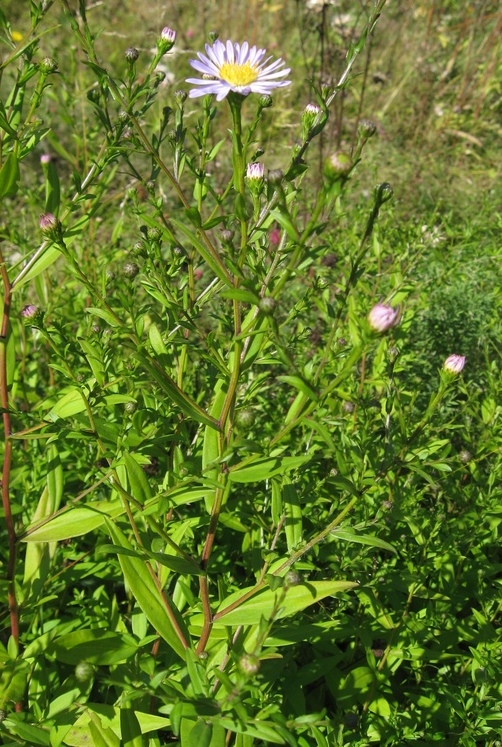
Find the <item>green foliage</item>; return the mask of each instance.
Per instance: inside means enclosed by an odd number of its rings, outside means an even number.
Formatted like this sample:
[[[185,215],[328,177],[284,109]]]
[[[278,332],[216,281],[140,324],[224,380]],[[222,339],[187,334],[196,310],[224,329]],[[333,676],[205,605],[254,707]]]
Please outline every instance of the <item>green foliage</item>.
[[[32,1],[26,8],[8,2],[0,13],[0,258],[3,300],[0,335],[0,394],[3,419],[1,544],[0,743],[59,746],[154,747],[261,747],[267,743],[306,747],[425,744],[496,746],[501,730],[500,553],[500,259],[495,193],[486,195],[477,215],[455,203],[438,165],[434,184],[412,201],[404,184],[412,156],[432,142],[433,102],[448,100],[450,123],[435,135],[471,142],[490,131],[496,90],[494,62],[475,67],[482,28],[467,11],[471,32],[453,44],[460,8],[440,9],[440,40],[450,56],[444,81],[438,68],[444,57],[420,26],[429,76],[411,99],[404,81],[420,74],[403,68],[401,81],[377,68],[399,53],[386,34],[403,20],[401,10],[377,4],[285,3],[267,6],[294,82],[268,99],[231,92],[225,100],[185,98],[186,56],[165,54],[165,37],[148,40],[127,7],[121,20],[130,45],[107,35],[119,5]],[[196,19],[192,4],[179,4],[177,47],[201,49],[206,10]],[[367,314],[376,303],[399,308],[399,322],[375,333]],[[392,126],[399,137],[389,145],[386,113],[403,92],[403,114]],[[455,375],[441,368],[451,353],[467,356],[465,372]],[[458,165],[473,156],[451,146],[444,156]],[[487,112],[472,141],[458,132]],[[483,46],[493,53],[494,8]],[[246,175],[249,163],[268,166],[260,177]],[[364,108],[376,112],[376,124],[360,123]],[[398,157],[397,186],[386,183]],[[422,87],[431,94],[427,108],[419,107]],[[421,113],[411,135],[409,110]],[[318,106],[301,114],[305,95]],[[430,18],[418,2],[413,18]]]

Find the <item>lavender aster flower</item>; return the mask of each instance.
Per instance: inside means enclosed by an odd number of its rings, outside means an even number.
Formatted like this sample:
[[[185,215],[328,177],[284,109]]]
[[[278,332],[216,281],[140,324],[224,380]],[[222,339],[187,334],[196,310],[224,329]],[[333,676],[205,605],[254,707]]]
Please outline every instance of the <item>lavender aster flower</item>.
[[[290,72],[290,68],[280,69],[284,64],[281,58],[269,64],[271,57],[264,58],[266,50],[251,46],[246,41],[241,45],[228,40],[225,44],[218,40],[211,45],[205,44],[206,55],[197,52],[198,60],[190,60],[191,66],[201,74],[202,78],[190,78],[185,81],[198,87],[190,90],[189,95],[192,98],[215,93],[218,102],[224,99],[230,91],[246,96],[250,93],[268,95],[276,88],[287,86],[291,81],[278,80]]]

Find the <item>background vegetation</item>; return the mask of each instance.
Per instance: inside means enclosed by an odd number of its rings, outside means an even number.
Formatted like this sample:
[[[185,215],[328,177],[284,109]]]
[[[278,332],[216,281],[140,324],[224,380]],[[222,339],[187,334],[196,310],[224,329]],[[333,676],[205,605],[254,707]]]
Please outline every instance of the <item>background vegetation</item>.
[[[502,745],[501,435],[501,11],[497,2],[381,2],[382,14],[371,32],[372,3],[280,0],[233,2],[20,2],[4,0],[1,8],[0,175],[3,320],[1,345],[3,508],[0,538],[0,742],[5,745],[258,747],[270,743],[300,746]],[[260,45],[291,67],[291,86],[274,94],[271,108],[251,96],[243,103],[243,134],[254,128],[244,161],[264,162],[267,174],[258,197],[235,180],[235,119],[228,104],[181,97],[193,58],[212,34]],[[379,336],[368,327],[367,312],[381,301],[401,309],[400,324]],[[329,116],[313,133],[305,123],[304,106],[330,99]],[[165,25],[177,30],[177,43],[168,55],[158,54],[159,34]],[[468,358],[461,377],[440,369],[451,352]],[[332,153],[348,155],[350,168],[335,175],[324,167]],[[375,135],[365,137],[361,119],[375,123]],[[58,218],[41,232],[40,214]],[[344,85],[338,83],[353,58],[355,63]],[[130,48],[139,50],[137,62],[125,59]]]

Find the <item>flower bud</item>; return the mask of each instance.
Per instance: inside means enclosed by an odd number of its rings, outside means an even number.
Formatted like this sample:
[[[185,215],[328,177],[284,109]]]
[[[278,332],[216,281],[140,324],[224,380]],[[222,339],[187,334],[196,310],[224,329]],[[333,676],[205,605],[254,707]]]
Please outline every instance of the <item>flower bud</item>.
[[[62,225],[58,218],[53,214],[49,212],[41,215],[39,222],[40,228],[43,234],[54,241],[60,240],[62,237]]]
[[[466,464],[472,460],[472,454],[466,449],[464,449],[459,452],[459,459],[462,464]]]
[[[259,105],[261,109],[268,108],[272,106],[273,102],[272,98],[269,94],[264,94],[260,96],[259,101]]]
[[[139,272],[139,268],[137,264],[133,262],[127,262],[123,268],[124,275],[128,278],[132,279],[137,276]]]
[[[40,156],[40,162],[42,165],[46,165],[50,163],[52,160],[52,158],[50,154],[49,153],[45,153]]]
[[[239,669],[245,674],[251,676],[255,675],[259,672],[260,666],[260,662],[259,658],[252,654],[244,654],[239,661]]]
[[[124,408],[126,413],[131,414],[132,414],[136,411],[137,407],[137,403],[132,401],[130,401],[126,403]]]
[[[156,227],[149,227],[146,232],[147,238],[151,241],[160,241],[162,238],[162,231],[160,228]]]
[[[216,42],[220,34],[216,31],[210,31],[208,34],[208,36],[210,44],[214,44],[215,40]]]
[[[32,304],[28,304],[22,310],[20,314],[27,325],[34,327],[38,327],[42,326],[44,316],[44,312],[37,307],[36,305]]]
[[[313,137],[318,133],[320,124],[322,123],[321,130],[324,125],[326,117],[322,117],[314,129],[313,128],[314,123],[323,110],[317,105],[309,102],[306,106],[302,114],[302,136],[305,141]]]
[[[342,410],[345,412],[349,414],[353,412],[355,408],[355,407],[354,403],[348,400],[345,400],[342,404]]]
[[[56,60],[50,57],[45,57],[40,64],[39,68],[42,73],[48,74],[56,72],[58,68],[58,64]]]
[[[133,64],[137,60],[139,56],[139,52],[138,49],[132,47],[128,47],[130,48],[127,48],[124,54],[126,59],[128,63]]]
[[[244,409],[237,410],[235,414],[235,421],[237,425],[243,428],[249,428],[254,424],[255,420],[255,414],[253,410],[249,408],[242,408]]]
[[[277,227],[273,229],[272,230],[269,235],[269,242],[271,246],[275,247],[279,245],[281,240],[281,230]]]
[[[84,661],[78,663],[75,668],[75,679],[80,683],[84,683],[89,682],[93,678],[95,671],[95,667],[91,663]]]
[[[261,298],[259,304],[259,309],[266,315],[272,315],[277,306],[277,301],[273,297],[269,296],[264,296],[266,297]]]
[[[348,154],[341,152],[336,152],[327,158],[324,165],[324,174],[329,180],[334,181],[338,180],[348,175],[352,167],[352,162]]]
[[[358,131],[361,137],[365,139],[368,139],[374,135],[377,129],[375,123],[370,120],[366,119],[360,119],[358,126]]]
[[[373,307],[369,313],[368,318],[369,323],[372,329],[376,332],[382,333],[397,325],[400,318],[400,311],[399,307],[394,308],[388,305],[382,304],[378,304]]]
[[[295,570],[291,569],[286,573],[284,581],[286,586],[295,586],[299,585],[302,581],[300,574]]]
[[[263,188],[264,178],[264,166],[260,163],[257,162],[253,163],[247,163],[246,180],[249,188],[252,194],[258,196],[261,192]]]
[[[222,229],[220,235],[221,235],[221,239],[224,244],[230,244],[232,241],[234,237],[234,231],[230,229]]]
[[[393,194],[393,189],[389,183],[384,182],[375,186],[374,191],[374,199],[378,206],[383,204],[392,198]]]
[[[455,354],[451,354],[445,361],[443,365],[443,369],[447,372],[456,375],[460,374],[464,368],[466,360],[465,356]]]
[[[177,90],[174,94],[174,98],[177,105],[181,108],[183,104],[186,100],[188,96],[187,92],[182,90]]]
[[[164,54],[171,50],[175,43],[176,37],[176,32],[169,27],[164,27],[161,32],[160,38],[157,41],[157,48],[160,54]]]

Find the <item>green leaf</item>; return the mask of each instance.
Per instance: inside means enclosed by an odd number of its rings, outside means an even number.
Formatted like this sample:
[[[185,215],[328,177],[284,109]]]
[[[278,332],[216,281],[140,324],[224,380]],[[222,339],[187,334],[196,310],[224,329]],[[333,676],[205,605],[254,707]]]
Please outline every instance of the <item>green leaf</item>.
[[[185,747],[210,747],[212,738],[213,729],[212,724],[200,719],[195,724],[187,719],[182,719],[181,726],[181,744]]]
[[[293,457],[256,458],[246,460],[231,468],[227,476],[231,482],[242,483],[260,482],[268,479],[275,475],[286,473],[301,466],[311,459],[310,455]]]
[[[277,377],[280,380],[290,384],[292,386],[307,396],[311,400],[317,402],[319,397],[313,388],[303,379],[297,376],[282,375]]]
[[[160,387],[169,397],[173,402],[177,404],[184,413],[198,422],[208,425],[219,431],[219,424],[200,407],[184,392],[180,388],[155,360],[143,353],[137,350],[135,356],[141,364],[150,374]]]
[[[291,552],[296,548],[301,541],[302,537],[302,510],[300,504],[299,497],[295,486],[287,482],[283,486],[282,495],[282,499],[286,518],[285,523],[285,529],[288,551]]]
[[[13,196],[17,193],[20,177],[19,162],[17,157],[14,152],[10,152],[7,156],[0,170],[0,200],[4,198]]]
[[[310,583],[306,583],[274,591],[267,589],[260,591],[239,606],[225,614],[225,609],[236,602],[254,587],[244,589],[234,593],[221,603],[218,611],[214,617],[214,624],[220,626],[253,625],[259,623],[262,618],[268,620],[272,618],[279,619],[292,615],[329,596],[335,595],[353,588],[357,585],[353,582],[343,581],[315,581]]]
[[[233,281],[231,276],[220,258],[216,255],[216,251],[212,252],[203,242],[198,239],[192,228],[188,228],[185,224],[171,217],[170,221],[184,237],[199,253],[218,278],[228,286],[233,287]]]
[[[143,747],[144,743],[141,728],[137,716],[131,708],[123,707],[120,710],[120,724],[122,740],[121,745],[124,747]]]
[[[391,545],[385,541],[373,535],[362,535],[350,529],[335,528],[331,534],[332,537],[350,542],[381,548],[393,553],[397,555],[397,550]]]
[[[125,464],[131,494],[137,501],[143,505],[152,495],[151,488],[145,473],[135,458],[130,454],[124,451],[123,460]]]
[[[36,746],[41,745],[45,747],[50,745],[50,739],[49,732],[36,726],[31,725],[19,720],[17,715],[13,714],[11,716],[3,721],[3,727],[10,733],[22,739],[25,745]]]
[[[25,534],[21,539],[25,542],[50,542],[64,540],[83,535],[103,525],[106,516],[117,517],[125,512],[123,505],[120,501],[109,502],[100,501],[93,504],[89,504],[85,507],[70,508],[37,528],[27,529]]]
[[[46,418],[54,421],[58,418],[66,418],[71,417],[81,412],[85,411],[86,408],[84,399],[80,390],[72,386],[51,409],[47,414]]]
[[[49,645],[47,651],[49,655],[55,656],[57,660],[67,664],[76,665],[81,662],[87,662],[98,665],[112,665],[129,659],[136,654],[137,648],[130,636],[125,636],[118,633],[100,628],[94,629],[83,629],[72,632],[55,639]]]
[[[117,555],[125,579],[134,597],[147,618],[154,628],[179,656],[184,660],[186,656],[186,649],[190,644],[189,633],[181,616],[170,600],[162,595],[145,562],[139,558],[122,555]],[[114,544],[133,551],[134,549],[120,529],[109,520],[106,520],[107,529]]]
[[[85,309],[85,312],[91,314],[100,318],[107,322],[111,327],[118,327],[120,324],[113,314],[106,310],[101,309],[93,307],[89,307]]]
[[[77,338],[80,345],[86,357],[87,361],[98,384],[102,386],[104,382],[104,364],[100,352],[93,344],[86,340],[81,338]]]

